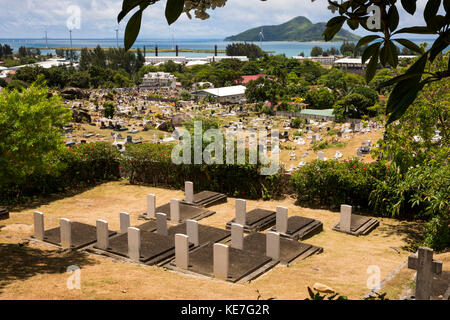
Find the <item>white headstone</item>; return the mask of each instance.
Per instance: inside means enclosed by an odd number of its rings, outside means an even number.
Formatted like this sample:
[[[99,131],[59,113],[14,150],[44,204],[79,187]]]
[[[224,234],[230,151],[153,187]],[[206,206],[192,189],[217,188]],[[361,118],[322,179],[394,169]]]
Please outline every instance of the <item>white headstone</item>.
[[[194,185],[192,182],[186,181],[185,184],[185,201],[189,203],[194,203]]]
[[[186,233],[189,238],[190,243],[194,244],[194,246],[198,246],[199,244],[199,237],[198,222],[194,220],[188,219],[190,220],[186,220]]]
[[[168,235],[167,222],[167,215],[163,213],[157,213],[156,215],[157,233],[161,235],[166,236]]]
[[[266,255],[274,260],[279,260],[280,258],[280,233],[270,231],[266,233]]]
[[[153,194],[148,194],[147,197],[147,217],[150,218],[155,218],[156,200],[156,196]]]
[[[139,261],[140,257],[141,245],[140,230],[137,228],[129,227],[127,231],[129,233],[127,234],[128,240],[128,254],[129,258],[135,261]]]
[[[35,211],[34,214],[34,237],[39,240],[44,240],[44,233],[45,235],[44,228],[44,216],[42,212]]]
[[[353,206],[345,205],[341,205],[340,219],[340,223],[339,226],[340,230],[346,232],[350,232],[351,228],[352,207]]]
[[[128,232],[128,228],[130,227],[130,216],[129,214],[125,212],[121,212],[120,215],[120,233],[124,233]]]
[[[235,223],[245,226],[246,224],[246,201],[242,199],[236,199],[235,204],[235,211],[236,216],[235,219]]]
[[[231,247],[236,249],[243,250],[244,229],[244,228],[241,224],[232,223],[231,226]]]
[[[97,240],[96,247],[100,249],[104,250],[108,249],[109,245],[109,239],[108,222],[104,220],[97,220],[96,222],[96,226]]]
[[[189,238],[187,235],[181,234],[176,234],[175,237],[175,262],[177,267],[182,269],[186,269],[187,271],[189,264]]]
[[[288,225],[288,210],[286,207],[278,206],[276,210],[276,232],[280,233],[285,234],[287,233]]]
[[[227,280],[229,271],[229,247],[223,244],[215,243],[213,249],[213,263],[214,277],[219,279],[226,280]]]
[[[178,199],[171,199],[170,202],[170,212],[171,222],[174,223],[179,223],[180,221],[180,203]]]
[[[318,160],[324,161],[325,157],[323,152],[318,152]]]
[[[60,219],[60,231],[61,247],[66,248],[71,248],[72,244],[71,224],[70,220],[65,218],[61,218],[63,219]]]

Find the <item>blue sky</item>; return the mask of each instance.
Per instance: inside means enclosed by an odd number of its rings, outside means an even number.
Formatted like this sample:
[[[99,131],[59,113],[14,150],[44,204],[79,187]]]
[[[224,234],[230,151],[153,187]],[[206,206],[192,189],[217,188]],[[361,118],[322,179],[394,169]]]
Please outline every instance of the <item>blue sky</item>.
[[[162,0],[157,4],[149,7],[144,15],[143,23],[139,39],[157,39],[174,37],[181,39],[198,39],[203,38],[218,39],[241,32],[249,28],[265,25],[279,24],[300,15],[305,16],[315,23],[326,21],[334,15],[326,9],[328,5],[326,0],[317,0],[313,2],[309,0],[268,0],[264,2],[257,0],[228,0],[226,6],[209,12],[211,16],[209,20],[189,19],[184,13],[181,18],[171,26],[167,25],[164,16],[164,9],[166,0]],[[68,38],[67,22],[71,14],[67,10],[72,6],[78,6],[80,10],[80,28],[73,31],[73,38],[115,38],[115,30],[117,26],[116,17],[121,8],[122,0],[117,0],[0,0],[0,38],[42,38],[46,29],[50,38]],[[409,25],[414,24],[423,25],[422,13],[426,0],[418,0],[418,13],[413,17],[402,11],[401,16]],[[119,37],[122,38],[128,17],[119,25]]]

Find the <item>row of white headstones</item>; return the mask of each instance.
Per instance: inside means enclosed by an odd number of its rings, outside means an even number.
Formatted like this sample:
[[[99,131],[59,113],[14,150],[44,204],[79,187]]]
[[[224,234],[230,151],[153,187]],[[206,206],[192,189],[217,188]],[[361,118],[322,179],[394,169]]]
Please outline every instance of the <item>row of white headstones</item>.
[[[214,278],[227,280],[229,272],[229,247],[244,250],[244,226],[237,223],[231,223],[231,246],[219,243],[214,244],[213,253]],[[175,263],[178,268],[187,270],[189,267],[189,252],[191,243],[195,247],[199,247],[199,239],[198,222],[194,220],[186,220],[186,234],[175,234]],[[134,261],[139,262],[141,257],[141,230],[134,227],[130,227],[130,214],[123,212],[120,215],[120,227],[121,233],[127,233],[128,243],[128,257]],[[280,233],[271,231],[266,233],[266,255],[277,262],[280,258]],[[103,250],[108,250],[109,246],[109,233],[108,222],[104,220],[96,220],[97,237],[96,248]],[[72,242],[71,221],[63,217],[60,221],[61,246],[64,248],[71,248]],[[44,217],[43,213],[35,211],[34,215],[35,239],[44,240]],[[167,219],[167,215],[163,213],[156,213],[157,233],[164,236],[168,236]],[[278,207],[281,209],[287,212],[286,208]]]

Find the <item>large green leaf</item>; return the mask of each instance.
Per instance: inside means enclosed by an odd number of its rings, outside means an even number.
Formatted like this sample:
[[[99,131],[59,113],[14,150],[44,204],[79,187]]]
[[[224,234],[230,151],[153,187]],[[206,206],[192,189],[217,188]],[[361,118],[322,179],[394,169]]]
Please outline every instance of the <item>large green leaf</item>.
[[[390,31],[392,32],[398,27],[399,21],[399,14],[396,6],[394,5],[392,6],[391,6],[388,12],[388,18],[389,24],[388,26]]]
[[[395,39],[393,40],[399,43],[403,46],[409,49],[414,52],[421,54],[423,54],[423,49],[421,48],[413,42],[409,40],[405,39]]]
[[[185,0],[167,0],[166,8],[165,9],[165,13],[166,19],[169,25],[176,21],[182,13],[183,12]]]
[[[394,34],[400,33],[419,34],[435,34],[435,32],[426,26],[414,26],[416,27],[411,27],[403,28],[395,32]]]
[[[427,81],[420,81],[420,77],[418,81],[411,81],[401,82],[396,85],[393,90],[389,98],[387,106],[387,110],[392,110],[389,118],[387,122],[387,125],[401,118],[401,116],[405,113],[409,106],[413,103],[416,98],[418,94],[423,88]]]
[[[140,30],[142,17],[142,10],[139,10],[131,17],[127,24],[125,31],[125,38],[124,40],[125,50],[129,50],[136,40]]]
[[[123,18],[131,11],[138,6],[141,6],[142,11],[144,7],[146,7],[152,3],[156,2],[156,0],[123,0],[122,7],[122,9],[117,18],[119,24]]]
[[[347,18],[343,16],[338,16],[329,20],[327,24],[327,27],[323,34],[326,41],[328,41],[332,40],[335,35],[340,31],[343,25]]]
[[[439,9],[441,2],[441,0],[428,0],[424,12],[424,18],[427,24],[428,26],[432,20],[436,15]]]
[[[356,46],[358,48],[363,46],[381,37],[377,35],[369,35],[364,37],[359,40]]]
[[[416,4],[417,0],[401,0],[401,3],[403,7],[409,14],[413,15],[415,13],[416,9]]]
[[[378,63],[379,49],[380,43],[376,48],[374,53],[371,58],[367,66],[365,74],[366,82],[368,83],[372,80],[375,75],[377,69]]]

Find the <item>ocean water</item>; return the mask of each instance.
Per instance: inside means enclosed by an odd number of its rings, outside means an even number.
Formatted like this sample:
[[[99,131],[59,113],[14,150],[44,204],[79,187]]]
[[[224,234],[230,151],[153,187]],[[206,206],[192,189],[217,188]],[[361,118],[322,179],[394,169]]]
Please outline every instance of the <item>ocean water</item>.
[[[182,49],[205,49],[214,50],[214,46],[217,45],[219,50],[225,50],[226,46],[232,42],[224,42],[223,39],[192,39],[188,40],[166,39],[142,39],[137,41],[132,48],[139,48],[143,49],[144,45],[147,49],[152,49],[157,45],[159,49],[173,49],[177,45]],[[260,46],[264,51],[268,51],[272,54],[284,54],[288,57],[297,56],[300,52],[304,52],[305,56],[309,56],[311,49],[315,46],[320,46],[325,50],[333,47],[340,48],[343,42],[291,42],[279,41],[269,42],[253,42]],[[70,48],[70,39],[48,39],[47,44],[45,39],[0,39],[0,44],[8,44],[16,51],[22,46],[33,48],[40,48],[43,54],[54,53],[54,50],[47,50],[41,48],[46,48],[48,43],[48,48]],[[117,43],[116,39],[72,39],[72,48],[92,48],[99,45],[103,48],[110,48],[117,47]],[[189,57],[202,57],[212,55],[211,53],[180,52],[179,55]],[[418,44],[427,42],[429,48],[434,40],[431,39],[417,39],[412,41]],[[176,53],[166,52],[159,52],[159,56],[172,56]],[[119,39],[119,46],[123,48],[123,39]],[[146,53],[151,56],[154,53]]]

